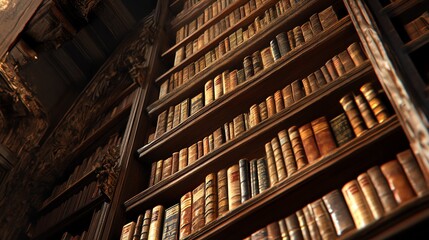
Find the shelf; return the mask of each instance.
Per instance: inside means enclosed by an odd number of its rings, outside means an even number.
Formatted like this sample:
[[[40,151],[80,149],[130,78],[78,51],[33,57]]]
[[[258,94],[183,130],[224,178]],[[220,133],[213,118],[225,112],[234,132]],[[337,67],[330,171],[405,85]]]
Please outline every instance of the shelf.
[[[196,140],[201,139],[207,135],[210,130],[215,130],[214,126],[207,126],[206,122],[208,118],[212,122],[223,123],[231,120],[226,116],[228,112],[231,119],[243,111],[243,107],[249,105],[257,100],[256,95],[261,99],[268,96],[261,96],[261,88],[267,95],[272,93],[298,78],[304,73],[308,74],[323,65],[327,61],[323,57],[329,58],[333,56],[331,52],[322,53],[317,49],[323,49],[323,51],[328,49],[339,48],[339,51],[344,50],[347,46],[342,49],[341,43],[331,47],[333,39],[344,39],[342,44],[346,44],[348,37],[353,36],[352,29],[352,25],[348,17],[338,22],[336,26],[323,34],[316,40],[310,41],[292,52],[281,60],[276,62],[269,68],[262,71],[249,80],[245,82],[229,93],[224,95],[219,99],[189,117],[184,122],[138,150],[141,157],[147,155],[153,155],[152,152],[162,151],[163,152],[172,152],[178,150],[171,147],[178,147],[187,143],[192,144]],[[181,134],[186,132],[193,132],[198,135],[195,139],[183,139]],[[163,109],[161,107],[167,108],[167,104],[163,104],[154,109],[148,110],[152,115]],[[320,56],[319,62],[315,61],[308,63],[308,59],[315,55]],[[198,131],[200,129],[206,129],[206,132]],[[285,79],[281,81],[275,81],[275,79]],[[268,79],[273,79],[273,81],[268,81]],[[307,57],[303,58],[304,54]]]
[[[76,211],[62,220],[47,229],[47,230],[31,239],[39,240],[46,239],[47,239],[51,236],[58,233],[63,232],[66,227],[78,222],[80,219],[88,214],[97,206],[103,202],[104,202],[105,198],[102,194],[92,200],[87,204]]]
[[[203,0],[186,10],[182,11],[176,15],[176,16],[170,23],[170,29],[175,30],[179,29],[178,28],[186,23],[186,24],[192,20],[197,19],[197,17],[201,14],[203,14],[208,5],[212,4],[216,0]],[[244,1],[242,0],[237,0],[240,1]]]
[[[54,198],[46,204],[42,206],[39,210],[39,214],[44,214],[42,213],[46,212],[63,200],[68,197],[76,191],[76,190],[85,185],[90,181],[94,179],[95,179],[96,174],[95,173],[95,169],[92,169],[91,171],[87,173],[72,184],[72,185],[61,192]]]
[[[429,43],[429,31],[424,34],[420,36],[420,37],[409,42],[404,45],[405,50],[407,53],[411,53],[417,50],[423,46]]]
[[[395,17],[400,15],[411,9],[421,6],[424,6],[425,2],[424,0],[399,0],[401,1],[396,1],[384,7],[382,10],[384,12],[390,17]]]
[[[409,228],[418,223],[428,218],[429,218],[429,194],[421,197],[417,197],[414,199],[400,206],[392,212],[364,228],[356,231],[356,229],[345,234],[338,239],[387,239],[404,230]]]
[[[233,26],[230,27],[221,33],[213,39],[201,49],[198,50],[198,54],[193,54],[185,59],[176,66],[174,66],[175,69],[183,67],[196,60],[209,50],[211,50],[218,46],[218,41],[222,40],[229,36],[233,32],[240,28],[248,25],[253,22],[256,17],[264,13],[265,10],[273,6],[279,0],[268,0],[258,9],[252,12],[247,16],[239,21]],[[175,53],[178,48],[185,45],[191,40],[195,39],[202,34],[203,34],[206,29],[213,25],[211,20],[205,24],[199,29],[184,39],[180,42],[176,44],[161,55],[162,58]],[[231,11],[226,11],[230,9],[229,8],[225,9],[226,10],[217,16],[222,15],[220,19],[212,19],[217,23],[219,20],[226,17]],[[238,4],[233,3],[230,8],[236,9]],[[304,4],[299,3],[299,6]],[[241,1],[238,1],[240,4],[241,6]],[[274,20],[271,24],[275,22]]]
[[[271,222],[288,215],[300,208],[306,203],[313,201],[331,190],[341,188],[347,179],[360,173],[386,159],[374,159],[379,157],[373,150],[381,151],[393,148],[398,149],[409,147],[396,139],[405,139],[399,122],[396,117],[391,117],[389,120],[369,130],[359,137],[338,148],[331,154],[323,157],[313,164],[307,166],[298,172],[244,203],[224,216],[207,225],[200,231],[191,235],[188,239],[234,239],[243,238],[251,234],[250,230],[257,229]],[[125,202],[126,210],[135,214],[140,213],[156,204],[167,202],[164,198],[174,195],[173,199],[180,199],[179,193],[185,194],[186,190],[178,189],[174,191],[167,186],[155,196],[137,196]],[[185,186],[175,179],[169,179],[169,185],[176,185]],[[200,168],[207,168],[205,161]],[[264,217],[263,222],[257,220]],[[353,168],[349,166],[354,161]],[[237,229],[243,229],[243,231],[234,231]],[[195,178],[190,180],[195,183]],[[387,145],[386,141],[392,144]],[[269,216],[265,213],[269,211]],[[338,169],[342,169],[339,173]]]
[[[237,63],[242,61],[244,57],[256,50],[260,50],[262,43],[269,47],[269,41],[275,38],[278,33],[280,33],[280,29],[284,30],[286,26],[294,27],[303,23],[300,21],[307,21],[312,14],[329,6],[331,2],[330,0],[312,1],[307,0],[294,11],[290,14],[285,14],[277,19],[272,23],[272,27],[267,27],[261,30],[253,36],[251,41],[246,41],[232,50],[228,52],[222,57],[222,61],[217,61],[209,67],[207,67],[188,80],[188,83],[201,82],[204,78],[207,82],[207,78],[214,77],[215,73],[218,73],[220,69],[230,67],[232,62]],[[163,74],[154,80],[157,84],[166,79],[167,76],[179,69],[178,65],[171,68]]]
[[[146,204],[161,201],[159,200],[172,198],[168,195],[183,191],[184,186],[195,183],[195,179],[200,178],[202,179],[214,169],[219,169],[227,167],[235,159],[237,160],[243,157],[250,149],[254,149],[273,137],[273,134],[285,128],[284,123],[288,122],[292,127],[292,123],[298,125],[307,121],[321,115],[322,110],[328,100],[337,102],[346,92],[350,91],[363,84],[361,80],[372,74],[370,64],[367,62],[364,67],[355,69],[354,71],[332,82],[327,85],[317,93],[312,94],[304,98],[287,109],[271,117],[252,128],[248,130],[238,137],[225,143],[218,148],[208,154],[197,160],[195,164],[191,165],[176,173],[169,178],[154,185],[138,194],[126,202],[125,205],[128,211],[138,207],[141,210],[140,204]]]

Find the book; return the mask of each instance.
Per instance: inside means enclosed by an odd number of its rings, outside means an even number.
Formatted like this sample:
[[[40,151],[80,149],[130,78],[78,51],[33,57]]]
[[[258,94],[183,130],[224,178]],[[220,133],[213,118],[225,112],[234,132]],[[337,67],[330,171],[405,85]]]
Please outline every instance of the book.
[[[295,80],[291,85],[292,91],[292,95],[295,103],[301,99],[306,96],[303,87],[302,82],[299,80]]]
[[[310,122],[299,127],[299,133],[305,153],[307,159],[309,163],[312,163],[321,156],[315,140],[314,135],[311,124]]]
[[[156,128],[155,134],[155,138],[158,138],[166,132],[167,116],[167,110],[161,112],[158,116]]]
[[[158,99],[159,98],[160,99],[162,98],[169,93],[169,89],[168,88],[169,84],[168,80],[166,80],[162,82],[160,86],[159,95]]]
[[[327,118],[323,116],[316,119],[311,122],[311,126],[314,133],[314,137],[316,141],[317,147],[319,151],[321,156],[324,156],[328,154],[336,148],[336,144],[334,139],[330,130],[330,127],[326,119]]]
[[[303,238],[304,239],[311,239],[311,237],[307,224],[304,214],[302,210],[299,210],[295,213],[298,219],[299,224]]]
[[[244,121],[244,116],[245,115],[241,114],[239,115],[233,119],[234,128],[233,126],[234,137],[237,137],[242,134],[246,131],[245,120]]]
[[[251,198],[259,194],[259,183],[257,167],[257,160],[255,159],[253,159],[249,161],[250,183],[250,188]]]
[[[157,205],[152,209],[152,213],[150,225],[149,230],[148,240],[160,240],[161,238],[161,227],[163,222],[164,214],[164,207],[161,205]]]
[[[134,231],[136,224],[134,221],[128,223],[123,226],[120,238],[120,240],[132,240]],[[70,240],[71,235],[69,236],[65,235],[69,233],[66,232],[63,236],[62,239],[67,239],[69,237]]]
[[[230,211],[237,207],[241,204],[241,192],[240,181],[239,166],[240,165],[236,164],[231,166],[227,169],[227,178],[228,198],[228,207],[229,211]]]
[[[204,106],[203,103],[203,96],[201,92],[191,99],[190,115],[192,115],[196,113],[198,111]]]
[[[284,56],[291,50],[286,33],[282,32],[277,35],[276,34],[276,39],[278,46],[279,52],[282,58],[283,55]]]
[[[342,189],[342,192],[349,209],[354,222],[357,229],[361,229],[371,223],[374,219],[360,188],[356,180],[352,180],[344,185]]]
[[[195,143],[193,144],[189,147],[188,148],[188,165],[192,164],[196,161],[198,157],[198,153],[197,144]]]
[[[272,186],[276,184],[279,180],[278,177],[277,168],[274,156],[274,153],[271,146],[271,144],[270,142],[265,144],[265,150],[267,162],[267,170],[268,168],[270,186]],[[284,169],[284,167],[282,171],[286,171]]]
[[[222,130],[223,129],[220,128],[216,129],[213,133],[213,149],[217,149],[218,148],[222,145],[224,141],[224,137],[222,133]]]
[[[192,192],[187,193],[181,197],[180,202],[180,219],[179,223],[180,223],[179,239],[183,239],[190,235],[191,234],[192,218]]]
[[[289,235],[287,227],[285,220],[286,219],[281,219],[278,221],[279,229],[281,234],[280,239],[289,239]]]
[[[157,162],[155,176],[154,184],[155,184],[161,181],[162,177],[163,161],[164,160],[160,160],[158,161]]]
[[[378,124],[378,122],[373,114],[373,113],[366,100],[363,96],[362,94],[358,93],[359,94],[354,94],[354,99],[357,106],[366,125],[369,130],[371,128]]]
[[[292,86],[290,85],[286,85],[282,90],[282,94],[284,103],[284,107],[286,108],[292,105],[294,102],[292,91]]]
[[[207,175],[205,179],[205,206],[204,208],[205,212],[204,214],[205,224],[207,224],[213,221],[217,218],[218,206],[218,200],[217,195],[218,197],[217,188],[217,175],[214,173],[210,173],[212,174]]]
[[[181,111],[181,104],[176,104],[178,105],[175,105],[174,109],[173,124],[173,128],[179,125],[181,121],[180,117]]]
[[[360,89],[364,96],[368,102],[378,122],[381,123],[385,121],[390,117],[390,112],[389,114],[388,110],[384,104],[379,97],[372,83],[365,83]]]
[[[161,179],[163,180],[169,177],[172,173],[172,157],[168,157],[170,158],[165,159],[163,162],[162,168],[163,166],[162,173],[162,177]]]
[[[319,17],[320,16],[317,13],[313,14],[310,18],[311,28],[313,32],[314,36],[315,35],[323,31],[323,30]]]
[[[341,236],[344,233],[354,228],[354,223],[347,206],[343,197],[341,193],[337,190],[333,190],[327,194],[322,197],[323,201],[330,216],[336,231],[337,236]]]
[[[259,105],[255,104],[250,107],[249,121],[249,125],[250,127],[254,127],[255,126],[261,122],[261,119],[259,109]]]
[[[334,80],[338,78],[339,76],[339,74],[338,74],[332,59],[329,59],[325,64],[325,66],[328,71],[330,76],[331,76],[332,80]]]
[[[287,173],[287,172],[284,159],[283,158],[283,154],[281,148],[280,143],[277,137],[274,137],[271,141],[271,145],[274,157],[277,172],[278,178],[279,182],[280,181],[284,179],[288,176]]]
[[[304,239],[301,231],[298,219],[295,213],[292,213],[292,214],[285,218],[285,220],[289,235],[290,239],[294,239],[298,240],[300,239]]]
[[[223,90],[222,75],[217,75],[214,79],[214,100],[215,100],[219,99],[224,93],[223,92]]]
[[[288,129],[288,131],[289,137],[294,154],[296,162],[297,170],[299,170],[304,167],[308,163],[303,146],[298,130],[297,126],[293,126]]]
[[[312,92],[312,88],[311,90],[309,79],[306,77],[301,80],[302,82],[302,84],[304,89],[305,95],[310,95]]]
[[[254,69],[252,60],[252,56],[246,56],[243,61],[244,72],[245,78],[246,80],[250,78],[254,75]]]
[[[264,240],[268,238],[268,233],[266,227],[263,228],[257,231],[251,235],[251,240]]]
[[[167,119],[166,131],[168,131],[172,129],[173,128],[174,112],[174,106],[170,106],[168,110]]]
[[[266,47],[268,48],[264,48],[260,53],[262,58],[262,65],[264,69],[269,67],[270,66],[274,63],[274,59],[271,51],[271,47]]]
[[[261,193],[270,187],[269,175],[266,160],[265,158],[260,158],[256,160],[257,162],[258,181],[259,193]]]
[[[330,216],[322,199],[319,199],[314,202],[310,204],[312,208],[314,215],[315,220],[319,230],[321,238],[324,239],[332,239],[336,238],[336,235],[334,227],[330,218]]]
[[[297,47],[303,45],[305,41],[304,42],[304,38],[301,27],[299,26],[297,26],[293,28],[293,33],[295,42],[295,46]]]
[[[259,105],[258,104],[259,108],[260,115],[261,121],[262,121],[268,118],[268,112],[267,105],[266,101],[261,102]]]
[[[258,51],[256,51],[252,54],[252,58],[253,68],[254,74],[256,74],[261,71],[264,67],[262,63],[262,60],[261,53],[258,49]]]
[[[341,61],[340,57],[337,55],[332,58],[332,62],[339,77],[343,76],[346,72],[346,70]]]
[[[274,97],[271,95],[266,98],[267,114],[267,116],[268,118],[276,114],[276,109]]]
[[[229,209],[228,196],[228,186],[227,173],[226,169],[223,169],[218,171],[217,176],[218,190],[217,188],[218,202],[218,216],[220,217],[227,213]]]
[[[145,211],[142,227],[142,228],[139,240],[147,240],[149,236],[148,237],[149,232],[150,224],[152,216],[152,211],[153,210],[149,209]]]
[[[416,196],[401,166],[397,160],[392,160],[380,166],[380,168],[388,183],[390,188],[392,191],[396,201],[400,205],[412,199]]]
[[[335,24],[338,20],[337,16],[332,6],[330,6],[318,14],[323,30],[325,30],[329,28],[331,26]]]
[[[302,210],[304,214],[305,220],[307,224],[308,230],[310,235],[310,239],[321,239],[321,238],[317,224],[315,220],[314,215],[312,208],[310,204],[308,204],[302,208]]]
[[[361,173],[357,178],[357,180],[368,205],[375,220],[380,219],[384,214],[384,210],[377,193],[367,173]]]
[[[277,112],[277,113],[281,111],[285,108],[283,100],[283,96],[281,90],[277,90],[274,94],[275,108],[275,112]]]
[[[179,217],[180,211],[179,204],[177,203],[170,207],[165,210],[164,227],[163,225],[162,238],[164,240],[175,240],[179,238],[179,231],[178,233],[179,225]]]
[[[267,230],[267,239],[279,239],[281,238],[281,234],[280,229],[277,221],[272,223],[268,224],[266,228]]]
[[[132,240],[140,240],[140,237],[142,229],[143,224],[144,216],[143,214],[139,214],[137,218],[137,220],[134,230]]]
[[[306,42],[310,41],[313,37],[313,32],[311,27],[311,23],[308,21],[306,22],[302,25],[301,24],[301,28],[304,40]]]
[[[357,66],[358,66],[365,62],[366,58],[366,57],[362,49],[360,44],[358,42],[354,42],[347,48],[347,52],[348,52],[356,67]]]
[[[153,186],[155,183],[155,178],[157,166],[157,162],[153,162],[151,165],[151,170],[150,177],[149,186]]]
[[[294,34],[293,29],[291,31],[290,29],[287,33],[288,40],[290,47],[291,50],[293,50],[296,46]]]
[[[203,141],[201,140],[200,139],[197,143],[197,159],[201,158],[204,154],[203,147]]]
[[[414,191],[418,196],[422,196],[426,194],[428,191],[428,187],[424,176],[415,158],[410,149],[408,149],[397,154],[396,156],[404,171]]]
[[[326,82],[327,83],[331,82],[333,80],[326,66],[325,65],[321,67],[320,70],[321,71]]]
[[[272,56],[274,61],[276,61],[282,57],[279,47],[279,46],[277,42],[277,38],[270,41],[270,48]]]
[[[171,165],[172,165],[171,173],[173,174],[179,170],[179,152],[174,152],[172,155],[172,161]]]
[[[320,69],[317,69],[314,73],[317,83],[317,84],[319,88],[325,85],[326,83],[327,85],[327,80],[325,79],[324,75]]]
[[[196,187],[192,192],[192,219],[191,232],[195,232],[202,228],[205,224],[205,218],[204,214],[205,212],[204,208],[205,204],[205,183],[202,183]]]
[[[338,56],[341,62],[343,67],[344,67],[345,72],[348,72],[355,68],[355,65],[351,57],[348,52],[349,51],[343,51],[339,53]]]
[[[250,199],[251,195],[250,182],[250,168],[249,161],[246,159],[240,159],[239,162],[239,175],[240,183],[241,199],[241,203],[245,202],[246,200]]]
[[[315,92],[316,91],[320,88],[317,81],[316,77],[314,73],[312,73],[307,76],[309,87],[310,85],[311,92]]]
[[[367,170],[367,173],[377,193],[381,203],[385,212],[388,213],[395,209],[398,205],[393,195],[393,192],[391,191],[386,179],[378,166],[376,166]]]
[[[287,176],[290,176],[296,172],[297,170],[296,162],[290,140],[288,134],[286,130],[281,130],[278,134],[279,142],[281,149],[285,165]]]
[[[329,122],[337,144],[339,146],[341,146],[349,141],[354,138],[354,134],[345,113],[341,113],[341,114],[335,117]]]
[[[184,148],[179,151],[179,165],[178,169],[179,171],[185,168],[188,164],[188,148]]]
[[[353,129],[355,135],[358,137],[363,134],[366,130],[366,126],[355,103],[351,94],[347,94],[347,95],[340,99],[340,103],[342,106]]]
[[[232,89],[232,87],[230,83],[229,75],[229,71],[225,70],[227,71],[222,72],[221,77],[222,75],[222,82],[223,90],[223,94],[225,94],[231,91]]]

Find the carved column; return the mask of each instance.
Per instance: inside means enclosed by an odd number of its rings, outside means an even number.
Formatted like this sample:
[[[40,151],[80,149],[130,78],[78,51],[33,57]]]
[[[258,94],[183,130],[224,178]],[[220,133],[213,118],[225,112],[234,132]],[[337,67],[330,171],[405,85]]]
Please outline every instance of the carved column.
[[[382,86],[396,111],[399,119],[410,142],[411,147],[415,155],[418,159],[424,170],[429,174],[429,123],[427,117],[415,102],[413,102],[403,83],[404,78],[392,62],[391,56],[388,53],[387,48],[383,43],[381,35],[372,16],[364,2],[361,0],[344,0],[346,6],[363,46],[365,49]]]

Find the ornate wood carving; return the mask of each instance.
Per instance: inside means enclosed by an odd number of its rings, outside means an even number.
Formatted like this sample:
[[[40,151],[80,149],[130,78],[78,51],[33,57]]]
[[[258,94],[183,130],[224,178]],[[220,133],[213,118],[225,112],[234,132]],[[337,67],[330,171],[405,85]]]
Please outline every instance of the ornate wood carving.
[[[120,152],[120,146],[114,146],[108,148],[105,154],[99,159],[98,158],[95,166],[97,177],[97,187],[103,194],[107,196],[110,201],[112,200],[114,191],[116,186],[120,168],[119,166]]]
[[[397,68],[393,65],[386,48],[381,40],[381,35],[368,9],[362,0],[345,0],[345,4],[348,10],[359,36],[377,75],[386,93],[396,110],[405,132],[407,135],[414,153],[428,173],[429,171],[429,123],[427,118],[421,109],[411,99],[403,84],[403,78]]]
[[[71,11],[73,15],[75,15],[80,18],[84,19],[88,22],[88,17],[91,12],[96,8],[101,1],[102,0],[59,0],[59,2],[63,7],[69,11]]]

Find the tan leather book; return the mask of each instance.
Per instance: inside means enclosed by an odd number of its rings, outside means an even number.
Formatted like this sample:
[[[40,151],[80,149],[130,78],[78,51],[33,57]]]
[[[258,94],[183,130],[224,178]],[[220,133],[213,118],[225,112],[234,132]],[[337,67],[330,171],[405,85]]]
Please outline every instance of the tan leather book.
[[[325,66],[327,69],[332,80],[334,80],[338,78],[339,76],[339,74],[338,74],[334,64],[333,61],[333,59],[329,59],[325,64]]]
[[[370,209],[375,220],[380,219],[384,214],[384,209],[379,198],[377,193],[367,173],[361,173],[357,178],[357,180],[368,205]]]
[[[326,82],[327,83],[331,82],[333,80],[326,66],[325,65],[321,67],[320,70],[321,71]]]
[[[179,151],[179,167],[178,169],[179,171],[185,168],[188,164],[188,148],[184,148]]]
[[[161,205],[157,205],[152,209],[152,213],[150,225],[149,230],[148,240],[159,240],[161,239],[161,235],[162,229],[161,229],[163,221],[164,215],[164,207]]]
[[[279,182],[280,181],[284,179],[288,176],[287,173],[287,172],[284,159],[283,160],[283,155],[280,143],[277,137],[274,137],[271,141],[271,146],[273,151],[276,168]]]
[[[142,228],[139,240],[146,240],[148,239],[150,224],[152,216],[152,211],[153,210],[149,209],[147,211],[146,209],[143,220]]]
[[[303,45],[305,41],[304,42],[304,38],[301,27],[299,26],[297,26],[293,28],[293,33],[295,42],[295,46],[297,47]]]
[[[332,6],[330,6],[318,14],[321,24],[324,30],[328,29],[329,27],[335,24],[338,20],[338,18]]]
[[[288,40],[291,50],[295,49],[296,47],[295,39],[294,35],[294,31],[293,30],[289,30],[287,33]]]
[[[310,123],[308,123],[298,128],[299,129],[299,133],[305,153],[307,159],[309,163],[313,163],[314,162],[321,156],[318,148],[317,145],[312,128]]]
[[[205,208],[204,206],[205,214],[204,213],[205,220],[205,224],[207,224],[213,221],[217,218],[218,208],[218,203],[217,174],[214,173],[208,174],[205,179]]]
[[[332,60],[333,63],[336,71],[339,77],[343,76],[346,72],[346,70],[341,61],[340,57],[337,55],[333,57]]]
[[[329,153],[336,149],[336,144],[330,129],[330,126],[327,121],[325,116],[316,119],[311,122],[311,126],[314,133],[315,140],[321,156],[327,155]]]
[[[397,160],[393,160],[383,164],[380,168],[388,183],[390,188],[392,191],[396,201],[399,205],[404,203],[414,198],[416,195],[401,166]]]
[[[385,212],[388,213],[395,209],[398,205],[393,195],[393,192],[391,191],[386,179],[378,166],[375,166],[366,171],[368,172],[367,173],[370,178],[377,193],[381,203]]]
[[[311,240],[311,236],[307,224],[305,217],[305,216],[302,210],[298,210],[297,212],[296,210],[296,215],[298,219],[302,235],[303,235],[303,239],[306,239]]]
[[[320,235],[322,239],[334,239],[336,236],[335,230],[326,207],[321,199],[319,199],[314,202],[310,204],[312,208],[314,215],[315,220],[317,225],[320,232]]]
[[[315,14],[313,14],[310,18],[311,27],[314,35],[315,35],[323,31],[323,28],[320,21],[319,16],[316,12]]]
[[[311,90],[311,92],[313,92],[317,91],[320,87],[318,84],[316,77],[314,73],[312,73],[307,76],[308,82],[310,86]]]
[[[360,89],[364,96],[368,102],[378,122],[381,123],[387,120],[390,116],[390,114],[388,110],[384,104],[379,97],[372,83],[365,83]]]
[[[174,109],[173,124],[173,128],[174,128],[180,124],[181,120],[180,118],[181,114],[181,104],[176,104],[178,105],[175,105]]]
[[[217,176],[218,190],[217,188],[218,194],[218,216],[220,217],[227,213],[229,209],[228,196],[228,189],[227,170],[225,169],[221,169],[223,170],[218,171]]]
[[[220,128],[216,129],[213,133],[213,145],[214,149],[216,149],[220,147],[223,144],[224,140],[223,142],[224,137],[222,131],[222,130],[223,129]]]
[[[172,173],[172,157],[170,157],[166,159],[163,162],[162,177],[161,179],[163,180],[169,177]]]
[[[354,94],[354,99],[357,106],[366,125],[369,130],[371,128],[378,124],[378,122],[375,118],[375,117],[369,105],[363,95],[359,93],[358,94]]]
[[[281,234],[280,229],[277,221],[272,223],[268,224],[266,228],[267,230],[267,238],[268,240],[281,239]]]
[[[283,100],[283,98],[281,90],[279,90],[274,93],[275,108],[275,112],[277,113],[281,111],[285,108]]]
[[[314,216],[313,210],[310,204],[304,206],[302,210],[304,214],[305,220],[307,224],[308,230],[311,238],[310,239],[320,240],[321,238],[319,230],[316,222]]]
[[[366,130],[366,126],[356,105],[351,94],[347,94],[347,95],[340,99],[340,103],[342,106],[344,110],[356,136],[358,137],[363,134]]]
[[[234,126],[233,129],[234,133],[234,137],[237,137],[242,134],[246,131],[245,120],[244,121],[244,116],[245,115],[241,114],[239,115],[233,119]]]
[[[154,184],[159,183],[161,181],[162,177],[163,164],[163,160],[160,160],[158,161],[157,162],[155,176]]]
[[[360,43],[356,42],[354,42],[347,48],[347,52],[348,52],[355,65],[358,66],[365,62],[366,58],[366,57],[361,47]]]
[[[357,229],[361,229],[369,224],[374,221],[374,217],[372,215],[371,210],[370,210],[357,181],[353,180],[343,185],[342,192],[354,222]]]
[[[171,175],[172,174],[176,173],[179,169],[179,152],[174,152],[172,155],[172,168],[171,173],[172,171]]]
[[[279,143],[281,147],[282,152],[286,170],[287,174],[287,176],[290,176],[297,171],[297,168],[295,158],[291,144],[288,134],[286,130],[283,130],[278,133]]]
[[[301,79],[304,90],[306,96],[310,95],[312,92],[312,91],[308,77],[303,78],[302,81]]]
[[[264,69],[268,68],[274,63],[274,59],[272,54],[270,46],[266,48],[262,49],[261,54],[262,60],[262,64]]]
[[[192,220],[192,192],[187,193],[181,197],[180,202],[180,228],[179,239],[184,239],[190,235],[191,234]]]
[[[280,219],[278,222],[280,233],[281,234],[280,239],[285,240],[285,239],[289,239],[289,235],[287,227],[285,220],[286,219]]]
[[[240,183],[239,166],[240,165],[236,164],[231,166],[227,169],[227,171],[228,201],[228,207],[229,211],[230,211],[241,205],[241,194]]]
[[[266,101],[264,101],[259,104],[259,108],[261,120],[262,121],[268,118],[268,114],[267,105]]]
[[[205,204],[205,183],[203,182],[195,188],[192,192],[192,221],[191,230],[193,233],[204,227],[205,223],[205,208],[204,210]]]
[[[222,80],[223,94],[225,94],[231,91],[232,89],[232,87],[230,83],[229,75],[229,71],[227,69],[226,71],[222,72],[221,76]]]
[[[343,67],[344,67],[346,73],[354,69],[355,67],[355,65],[351,57],[348,52],[349,51],[343,51],[339,53],[338,56],[339,57]]]
[[[120,238],[120,240],[132,240],[134,231],[135,230],[136,222],[133,221],[128,223],[123,226]],[[71,239],[71,237],[72,236],[69,236],[70,238],[67,239]],[[64,237],[63,238],[64,240]]]
[[[266,98],[266,102],[267,108],[268,118],[276,114],[276,107],[274,97],[271,95]]]
[[[295,103],[301,99],[306,96],[305,92],[303,88],[302,82],[299,80],[295,80],[291,85],[293,98]]]
[[[197,148],[197,144],[196,143],[192,144],[189,148],[188,146],[188,165],[193,164],[195,162],[196,162],[198,155]]]
[[[204,106],[203,103],[203,96],[201,92],[191,99],[190,114],[191,115],[192,115],[199,111]]]
[[[270,185],[271,186],[275,185],[279,180],[277,170],[276,161],[275,163],[274,153],[272,149],[271,143],[270,142],[265,144],[265,150],[267,162],[268,171],[269,175]],[[283,171],[285,172],[285,170],[283,167]]]
[[[164,111],[158,115],[157,124],[155,134],[155,138],[158,138],[166,132],[167,118],[167,110]]]
[[[223,91],[222,75],[220,74],[214,78],[214,100],[218,99],[224,94]]]
[[[428,193],[428,188],[424,175],[421,170],[411,150],[409,149],[408,149],[397,154],[396,156],[404,171],[414,191],[418,196],[422,196]]]
[[[310,41],[313,37],[313,32],[311,27],[311,23],[308,21],[306,22],[302,25],[301,24],[301,28],[304,40],[306,42]]]
[[[291,48],[289,44],[288,38],[286,33],[282,32],[277,35],[276,36],[277,43],[279,48],[279,51],[281,56],[285,56],[291,49]]]
[[[288,129],[288,131],[289,137],[294,154],[296,162],[297,170],[299,170],[304,167],[308,163],[306,155],[303,146],[298,130],[297,126],[293,126]]]
[[[285,218],[286,225],[287,227],[290,239],[302,240],[304,239],[300,228],[299,221],[295,213],[292,214]]]
[[[260,50],[256,51],[252,54],[252,58],[253,68],[254,74],[256,74],[261,71],[262,71],[263,67],[262,61],[262,57],[260,51],[258,51]]]
[[[174,112],[174,106],[170,106],[168,110],[167,118],[166,131],[166,132],[172,129],[173,128]]]
[[[249,122],[250,127],[254,127],[255,126],[261,122],[261,119],[259,109],[259,105],[255,104],[250,107]]]
[[[286,108],[292,105],[294,102],[292,91],[292,86],[290,85],[288,85],[282,89],[282,94],[284,103],[284,107]]]

